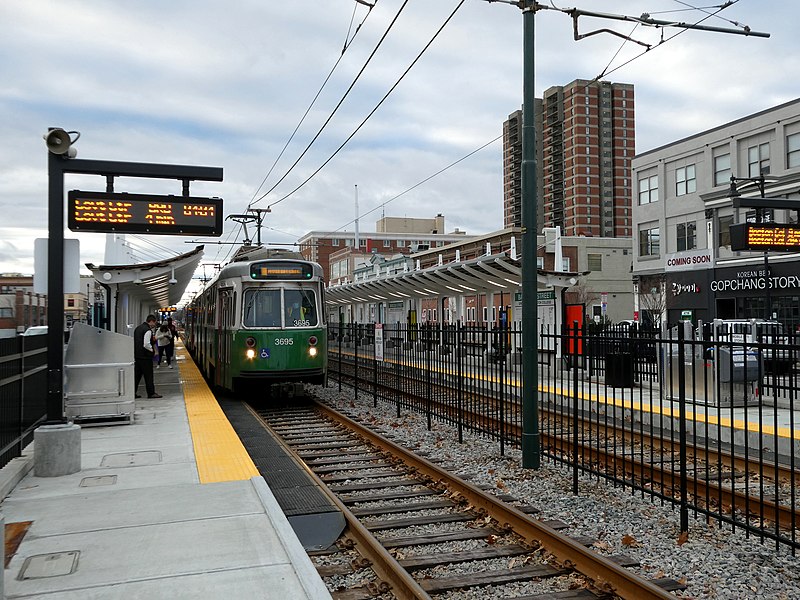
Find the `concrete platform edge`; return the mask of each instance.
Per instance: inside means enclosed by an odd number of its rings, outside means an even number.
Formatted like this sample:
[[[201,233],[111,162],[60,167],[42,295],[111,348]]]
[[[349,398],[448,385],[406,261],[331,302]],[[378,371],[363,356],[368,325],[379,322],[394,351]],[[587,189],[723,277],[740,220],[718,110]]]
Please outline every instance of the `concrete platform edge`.
[[[291,526],[263,477],[255,476],[250,479],[255,491],[276,531],[283,544],[288,556],[298,572],[298,576],[309,597],[317,599],[332,598],[325,585],[319,577],[313,564],[297,538]]]

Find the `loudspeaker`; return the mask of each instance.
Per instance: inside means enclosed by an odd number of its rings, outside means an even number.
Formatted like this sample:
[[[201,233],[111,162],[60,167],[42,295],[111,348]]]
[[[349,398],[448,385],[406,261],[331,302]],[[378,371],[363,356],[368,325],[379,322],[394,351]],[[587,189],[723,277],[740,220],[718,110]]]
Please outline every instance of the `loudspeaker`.
[[[54,154],[61,155],[69,152],[72,141],[66,131],[62,129],[53,129],[43,135],[48,151]]]

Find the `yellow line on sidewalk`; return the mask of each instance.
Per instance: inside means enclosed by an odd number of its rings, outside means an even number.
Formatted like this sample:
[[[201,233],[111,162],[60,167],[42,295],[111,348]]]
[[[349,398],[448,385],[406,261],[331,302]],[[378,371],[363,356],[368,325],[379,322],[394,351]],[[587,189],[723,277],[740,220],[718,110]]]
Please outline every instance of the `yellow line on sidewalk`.
[[[260,474],[253,462],[202,376],[181,342],[176,347],[176,353],[183,360],[177,361],[182,379],[186,407],[193,443],[199,478],[201,483],[209,483],[249,479]]]

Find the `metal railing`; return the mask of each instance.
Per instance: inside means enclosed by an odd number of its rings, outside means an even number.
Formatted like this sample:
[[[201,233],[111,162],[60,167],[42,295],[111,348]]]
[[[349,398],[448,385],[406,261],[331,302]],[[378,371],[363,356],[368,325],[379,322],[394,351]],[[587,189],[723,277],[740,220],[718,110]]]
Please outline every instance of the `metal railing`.
[[[800,516],[797,503],[800,453],[800,430],[795,422],[800,375],[800,339],[788,335],[780,344],[713,342],[682,326],[667,332],[635,327],[571,327],[539,331],[539,388],[537,397],[543,457],[571,468],[577,494],[577,475],[581,471],[678,507],[684,532],[690,515],[708,517],[795,551],[800,545]],[[429,428],[433,418],[453,424],[461,441],[464,427],[499,441],[501,451],[520,444],[522,416],[522,337],[520,328],[455,325],[384,325],[378,336],[383,338],[382,352],[375,353],[376,330],[372,324],[332,325],[329,346],[332,377],[345,378],[359,390],[396,406],[398,418],[405,409],[426,414]]]
[[[47,383],[47,335],[39,336],[20,336],[0,339],[0,468],[4,467],[9,461],[21,455],[23,450],[33,439],[33,431],[46,417]]]

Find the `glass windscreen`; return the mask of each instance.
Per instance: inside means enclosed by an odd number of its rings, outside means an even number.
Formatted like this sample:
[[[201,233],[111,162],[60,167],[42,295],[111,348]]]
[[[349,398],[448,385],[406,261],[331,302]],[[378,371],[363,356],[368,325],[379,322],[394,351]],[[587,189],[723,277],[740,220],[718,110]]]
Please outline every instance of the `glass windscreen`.
[[[285,327],[312,327],[318,325],[318,321],[314,291],[310,289],[284,289],[285,310]]]
[[[243,307],[243,325],[246,327],[281,327],[281,289],[247,289],[244,294]]]
[[[318,325],[318,314],[314,289],[280,289],[272,288],[264,289],[252,288],[245,290],[243,302],[243,326],[252,328],[269,327],[312,327]]]

